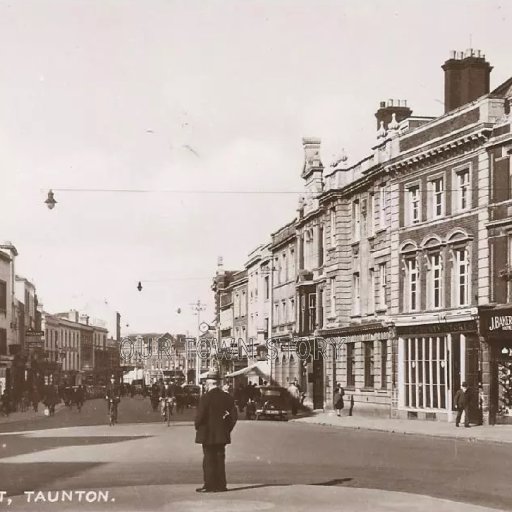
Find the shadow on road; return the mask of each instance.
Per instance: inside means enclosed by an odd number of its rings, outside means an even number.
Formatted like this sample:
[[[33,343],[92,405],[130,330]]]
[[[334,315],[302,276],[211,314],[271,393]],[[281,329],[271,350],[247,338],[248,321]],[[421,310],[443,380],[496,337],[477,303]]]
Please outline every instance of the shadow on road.
[[[284,487],[294,485],[297,483],[283,483],[281,484],[262,484],[245,486],[233,487],[229,488],[227,492],[232,492],[246,490],[263,488],[274,487]],[[324,486],[335,486],[340,485],[347,482],[351,482],[354,478],[341,478],[339,479],[334,479],[326,482],[307,484],[305,485]]]

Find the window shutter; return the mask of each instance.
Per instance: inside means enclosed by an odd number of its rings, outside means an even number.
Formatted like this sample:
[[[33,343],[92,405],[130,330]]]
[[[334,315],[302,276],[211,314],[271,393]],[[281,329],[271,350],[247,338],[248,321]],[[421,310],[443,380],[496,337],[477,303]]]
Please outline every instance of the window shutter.
[[[501,159],[496,159],[494,162],[494,201],[499,202],[504,201],[510,198],[510,158],[503,158]]]
[[[493,248],[493,260],[492,264],[493,266],[492,277],[494,284],[494,294],[493,301],[500,303],[507,303],[507,281],[499,276],[499,272],[506,267],[508,260],[508,237],[502,236],[491,239],[491,241]]]

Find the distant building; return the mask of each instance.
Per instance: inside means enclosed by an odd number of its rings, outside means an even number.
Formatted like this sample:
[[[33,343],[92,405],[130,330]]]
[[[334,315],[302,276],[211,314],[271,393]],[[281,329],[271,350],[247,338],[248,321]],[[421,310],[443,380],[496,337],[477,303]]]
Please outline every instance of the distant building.
[[[15,302],[15,260],[18,253],[16,249],[9,241],[0,246],[0,392],[1,392],[12,385],[11,376],[12,367],[14,360],[14,353],[21,351],[18,341],[16,328],[17,322],[17,312]]]

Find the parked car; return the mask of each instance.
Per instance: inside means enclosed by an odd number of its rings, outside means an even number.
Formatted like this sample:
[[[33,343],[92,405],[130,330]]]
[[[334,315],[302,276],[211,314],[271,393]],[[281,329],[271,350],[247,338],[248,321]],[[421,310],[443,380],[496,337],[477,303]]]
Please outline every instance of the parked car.
[[[196,385],[188,384],[183,386],[183,390],[186,398],[185,402],[187,406],[195,406],[198,404],[200,395],[200,386]]]
[[[287,401],[287,390],[277,386],[257,386],[260,396],[256,408],[255,415],[255,419],[258,420],[267,418],[286,421],[288,420]]]

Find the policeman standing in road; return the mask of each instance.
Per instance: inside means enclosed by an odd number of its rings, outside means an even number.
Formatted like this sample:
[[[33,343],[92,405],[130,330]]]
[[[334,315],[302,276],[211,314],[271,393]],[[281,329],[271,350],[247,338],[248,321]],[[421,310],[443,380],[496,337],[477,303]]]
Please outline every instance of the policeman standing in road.
[[[221,492],[226,491],[225,456],[225,445],[231,442],[230,435],[238,419],[234,401],[231,395],[221,390],[219,374],[214,370],[207,373],[206,386],[206,393],[201,396],[198,407],[195,420],[196,438],[195,442],[203,446],[203,466],[204,486],[195,490],[198,492]]]

